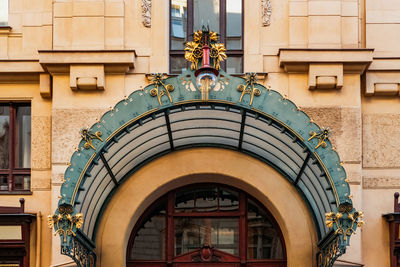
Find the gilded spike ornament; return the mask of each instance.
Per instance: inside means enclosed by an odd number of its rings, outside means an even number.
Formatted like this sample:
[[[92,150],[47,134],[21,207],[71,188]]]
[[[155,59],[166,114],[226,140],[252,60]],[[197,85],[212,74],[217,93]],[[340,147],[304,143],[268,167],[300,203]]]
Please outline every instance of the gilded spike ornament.
[[[323,127],[320,128],[322,129],[318,132],[311,131],[310,133],[309,133],[311,137],[307,140],[309,141],[313,139],[313,138],[317,138],[318,139],[318,143],[315,149],[319,148],[321,145],[324,149],[325,148],[327,147],[327,143],[325,142],[328,138],[329,137],[331,132],[329,128]]]
[[[191,63],[191,70],[197,70],[201,64],[201,61],[203,57],[203,51],[202,49],[204,45],[210,46],[210,55],[212,62],[212,67],[217,70],[221,69],[220,68],[220,62],[224,61],[227,58],[225,45],[221,43],[217,43],[218,39],[218,33],[204,29],[195,32],[193,36],[193,41],[186,43],[185,52],[185,59]]]
[[[103,132],[97,131],[94,133],[91,132],[89,128],[90,127],[85,127],[80,130],[80,134],[82,138],[86,141],[84,145],[84,148],[87,149],[91,148],[95,150],[96,150],[94,146],[93,145],[93,140],[96,139],[100,140],[102,143],[103,141],[101,137]]]
[[[150,80],[155,87],[154,88],[150,90],[150,95],[154,97],[157,97],[157,99],[160,105],[162,105],[161,101],[161,97],[166,94],[168,98],[171,103],[173,102],[172,99],[170,92],[174,91],[175,87],[171,84],[165,84],[165,79],[168,77],[164,74],[160,73],[154,73],[149,76]]]
[[[261,95],[261,91],[260,89],[255,87],[255,85],[257,82],[257,77],[256,73],[246,73],[246,84],[242,84],[238,85],[237,90],[242,93],[239,99],[239,102],[242,102],[242,100],[245,94],[250,94],[250,101],[249,105],[251,106],[253,102],[254,96],[259,96]]]

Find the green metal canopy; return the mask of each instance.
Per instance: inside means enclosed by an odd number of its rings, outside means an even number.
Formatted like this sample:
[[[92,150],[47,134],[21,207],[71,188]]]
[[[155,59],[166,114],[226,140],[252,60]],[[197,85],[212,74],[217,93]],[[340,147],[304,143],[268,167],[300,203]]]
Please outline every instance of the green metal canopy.
[[[118,103],[90,128],[80,130],[82,139],[76,152],[74,152],[64,176],[65,181],[61,187],[58,208],[53,216],[49,217],[61,239],[61,253],[71,256],[79,266],[94,266],[96,260],[95,249],[95,240],[98,223],[109,200],[123,182],[133,173],[148,162],[170,152],[198,146],[207,147],[220,147],[238,151],[259,159],[275,168],[297,189],[304,199],[313,217],[316,227],[320,249],[317,255],[318,266],[332,266],[337,257],[343,254],[349,243],[350,236],[362,222],[358,219],[363,216],[353,208],[345,170],[341,165],[339,157],[328,139],[329,130],[318,126],[292,102],[277,92],[256,83],[256,74],[249,74],[244,78],[230,76],[222,71],[219,72],[216,85],[208,92],[206,100],[197,84],[194,71],[187,71],[180,75],[172,78],[158,73],[152,76],[152,83],[143,89],[135,91]]]

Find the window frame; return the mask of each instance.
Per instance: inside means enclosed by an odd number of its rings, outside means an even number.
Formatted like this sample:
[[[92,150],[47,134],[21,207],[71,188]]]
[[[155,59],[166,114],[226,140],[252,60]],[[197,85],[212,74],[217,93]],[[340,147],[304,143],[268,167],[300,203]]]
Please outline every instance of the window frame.
[[[29,107],[32,112],[31,104],[30,102],[18,102],[14,101],[12,102],[0,102],[0,106],[9,107],[9,134],[8,147],[9,153],[8,157],[9,163],[8,169],[0,169],[0,175],[7,175],[7,180],[8,190],[0,190],[0,194],[31,194],[31,168],[20,168],[16,167],[16,149],[17,137],[16,133],[17,125],[17,109],[20,107]],[[29,176],[30,180],[29,185],[29,189],[15,189],[15,176],[19,175]],[[31,114],[31,122],[32,120],[32,113]]]
[[[233,49],[229,50],[227,49],[226,53],[228,57],[233,56],[241,56],[241,62],[242,68],[241,72],[243,73],[244,65],[243,67],[244,59],[244,0],[241,0],[241,5],[242,9],[241,16],[241,49]],[[219,26],[220,30],[219,35],[219,41],[225,45],[226,45],[226,28],[227,24],[226,3],[227,0],[219,0],[220,6],[220,17]],[[171,58],[175,56],[179,56],[184,57],[185,51],[181,50],[171,49],[172,45],[171,35],[172,33],[172,0],[169,0],[169,64],[169,73],[173,74],[172,73],[171,62]],[[194,7],[193,0],[187,0],[187,41],[192,41],[194,31],[193,27],[194,19]],[[221,63],[221,69],[226,70],[226,60]],[[189,62],[187,62],[187,69],[189,69]],[[238,74],[237,72],[232,74]]]
[[[287,255],[286,244],[283,235],[282,230],[274,217],[266,207],[259,201],[248,193],[238,188],[223,184],[217,183],[196,183],[174,189],[159,198],[148,206],[136,222],[129,237],[126,253],[126,266],[166,266],[170,263],[179,263],[176,259],[192,252],[176,256],[175,253],[175,234],[174,219],[178,217],[184,217],[199,218],[203,217],[216,218],[230,218],[235,217],[239,219],[239,232],[238,234],[240,242],[238,245],[239,253],[237,256],[241,261],[251,265],[258,266],[258,264],[267,264],[267,266],[287,266]],[[278,234],[282,247],[283,259],[249,259],[247,251],[248,249],[248,221],[247,214],[249,199],[261,208]],[[176,210],[175,203],[176,193],[179,191],[192,189],[210,185],[229,189],[238,193],[239,206],[237,211],[222,211],[220,210],[211,212],[203,211],[180,212]],[[154,210],[158,206],[164,202],[165,208],[165,225],[166,229],[165,233],[165,252],[164,259],[152,260],[134,260],[130,258],[130,253],[133,248],[135,238],[142,225],[148,217]]]

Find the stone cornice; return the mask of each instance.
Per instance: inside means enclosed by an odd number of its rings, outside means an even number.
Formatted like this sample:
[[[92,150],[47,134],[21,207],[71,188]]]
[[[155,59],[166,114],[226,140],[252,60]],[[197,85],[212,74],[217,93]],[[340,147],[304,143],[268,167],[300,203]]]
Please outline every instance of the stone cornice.
[[[134,68],[136,54],[135,50],[39,50],[39,61],[44,70],[48,71],[51,75],[58,74],[69,74],[71,65],[103,65],[105,73],[125,73],[130,69]]]
[[[280,66],[284,68],[287,73],[308,73],[310,64],[343,64],[343,73],[354,73],[361,74],[365,72],[373,60],[373,49],[310,49],[306,48],[302,49],[294,48],[281,48],[278,54]]]
[[[25,82],[30,83],[34,82],[35,83],[39,83],[39,74],[45,72],[39,63],[39,60],[13,59],[2,59],[0,62],[0,83],[23,83]]]

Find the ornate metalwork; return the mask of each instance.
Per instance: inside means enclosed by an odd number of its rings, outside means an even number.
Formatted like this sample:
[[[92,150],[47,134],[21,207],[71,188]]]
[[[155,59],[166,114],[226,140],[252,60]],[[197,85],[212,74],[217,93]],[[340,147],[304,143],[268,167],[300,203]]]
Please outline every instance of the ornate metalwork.
[[[80,130],[80,134],[82,138],[86,141],[84,145],[84,148],[87,149],[91,148],[95,150],[96,150],[94,146],[93,145],[93,140],[96,139],[100,140],[102,143],[103,141],[101,137],[103,132],[97,131],[94,133],[90,132],[90,129],[87,127],[85,127]]]
[[[249,105],[251,106],[253,102],[254,96],[259,96],[261,95],[261,91],[260,89],[255,87],[255,85],[257,82],[257,77],[256,73],[246,73],[246,82],[247,83],[238,85],[237,90],[242,93],[239,99],[239,102],[242,102],[242,100],[245,94],[250,94],[250,101]]]
[[[317,255],[317,266],[320,267],[332,267],[337,258],[344,254],[346,249],[345,247],[341,247],[340,244],[340,237],[336,235],[334,235],[332,240],[328,243],[322,248],[320,250]]]
[[[270,0],[263,0],[261,1],[262,15],[262,25],[264,26],[268,26],[271,24],[272,6]]]
[[[321,146],[324,148],[328,147],[327,146],[326,140],[327,140],[331,133],[329,128],[321,127],[321,129],[319,133],[312,131],[309,133],[311,137],[307,140],[309,141],[313,139],[313,138],[317,138],[318,139],[318,143],[315,149],[319,148]]]
[[[362,220],[363,214],[361,211],[355,211],[351,203],[343,203],[339,205],[337,214],[333,212],[326,213],[325,218],[326,216],[326,224],[328,228],[334,228],[335,234],[340,236],[340,241],[346,245],[349,245],[349,237],[356,231],[357,227],[361,228],[364,223]]]
[[[96,262],[96,256],[92,248],[81,239],[81,238],[76,237],[76,236],[72,238],[72,246],[67,249],[62,249],[61,253],[70,257],[74,260],[78,267],[94,267]]]
[[[65,248],[70,244],[71,240],[71,236],[76,236],[76,230],[82,226],[83,222],[83,215],[79,213],[74,215],[74,209],[71,205],[67,204],[63,204],[58,207],[57,212],[53,215],[48,215],[48,226],[56,231],[55,235],[59,234],[61,238],[62,242],[62,246]]]
[[[145,27],[151,27],[151,0],[142,0],[141,6],[142,10],[142,22]]]
[[[154,88],[150,90],[150,95],[154,97],[157,97],[157,99],[160,105],[162,105],[161,101],[161,97],[164,95],[168,96],[170,102],[173,103],[172,98],[170,92],[174,91],[175,87],[171,84],[165,84],[164,82],[167,77],[165,74],[159,73],[155,73],[150,75],[150,80],[155,87]]]
[[[242,78],[228,75],[221,70],[218,74],[217,83],[210,93],[209,103],[205,103],[198,92],[196,71],[189,70],[176,77],[167,78],[161,74],[153,78],[153,82],[142,90],[136,90],[126,97],[114,107],[112,112],[107,112],[91,127],[92,133],[87,129],[87,134],[83,134],[80,148],[74,152],[64,175],[65,179],[60,190],[59,208],[67,203],[74,207],[83,199],[82,207],[92,200],[93,195],[88,194],[93,185],[88,180],[103,179],[93,172],[93,166],[99,164],[99,154],[115,145],[115,149],[121,149],[117,145],[118,138],[127,134],[134,134],[136,124],[140,125],[144,117],[157,115],[164,111],[167,117],[171,106],[179,112],[185,112],[185,110],[206,109],[222,111],[223,107],[228,113],[239,109],[245,111],[242,115],[243,133],[246,133],[246,125],[247,111],[257,118],[261,118],[258,123],[267,123],[268,125],[279,126],[282,132],[295,136],[295,144],[305,148],[311,143],[315,146],[332,147],[328,137],[330,131],[318,130],[316,125],[310,122],[310,118],[290,101],[284,101],[280,93],[260,84],[256,84],[255,77],[246,80]],[[331,149],[319,149],[309,152],[315,155],[315,163],[324,171],[322,177],[317,174],[310,177],[310,182],[318,182],[313,179],[325,179],[330,186],[321,188],[316,194],[327,195],[327,201],[334,200],[333,206],[352,201],[349,199],[350,189],[346,179],[346,173],[340,162],[337,152]],[[83,230],[73,231],[78,236],[66,235],[67,242],[64,242],[64,237],[59,230],[62,241],[62,249],[67,252],[72,249],[72,240],[79,237],[80,231],[88,236],[86,244],[91,244],[93,235],[96,231],[96,223],[102,215],[102,209],[97,213],[93,212],[91,219],[93,223]],[[194,45],[186,53],[186,57],[197,58],[192,63],[194,69],[201,67],[201,46],[195,51],[202,39],[203,32],[198,32],[194,37]],[[63,229],[65,233],[70,227],[63,227],[61,218],[67,218],[61,214],[59,227],[54,224],[60,213],[57,209],[51,223],[57,229]],[[346,223],[352,224],[351,218],[344,214],[341,218],[335,218],[346,233]],[[323,239],[327,236],[326,226],[316,221],[316,230]],[[326,212],[318,205],[309,206],[310,212],[318,217]],[[343,246],[351,237],[346,235],[346,242],[340,241],[346,234],[335,234],[339,237],[340,251],[345,251]],[[314,203],[314,194],[306,195],[307,202]],[[97,190],[96,195],[107,196],[106,191]],[[321,251],[336,251],[325,246],[320,246]],[[82,148],[85,143],[89,147],[96,147],[97,151]],[[136,164],[133,168],[153,158],[149,157]],[[100,201],[94,205],[106,207],[107,203]],[[217,35],[210,33],[212,42],[216,42]],[[156,95],[159,105],[163,102],[164,106],[158,107],[154,98]],[[330,262],[335,260],[334,253],[330,253]],[[249,102],[251,106],[238,103],[239,97],[241,102]],[[256,89],[260,89],[261,97],[253,97],[258,95]],[[102,135],[96,135],[94,131],[100,131]],[[345,224],[340,222],[347,217]],[[157,151],[150,155],[159,155]],[[337,225],[333,220],[333,229]],[[85,179],[93,174],[92,179]],[[304,193],[306,189],[298,188]],[[84,214],[88,209],[82,208]],[[91,245],[85,245],[89,250]],[[331,230],[332,235],[337,231]],[[286,167],[286,162],[281,164]],[[323,252],[325,256],[329,252]],[[165,122],[167,126],[171,123]]]
[[[204,29],[195,32],[193,37],[194,41],[188,42],[186,43],[185,52],[185,59],[190,62],[192,62],[191,66],[191,70],[196,70],[198,69],[203,56],[202,46],[206,43],[211,46],[210,55],[212,61],[212,65],[214,69],[219,70],[220,68],[220,62],[224,61],[227,58],[225,45],[221,43],[217,43],[218,39],[218,36],[216,32],[210,31]]]
[[[197,254],[192,255],[191,261],[194,262],[221,262],[221,257],[218,256],[214,254],[214,248],[208,245],[206,245],[202,247]]]

